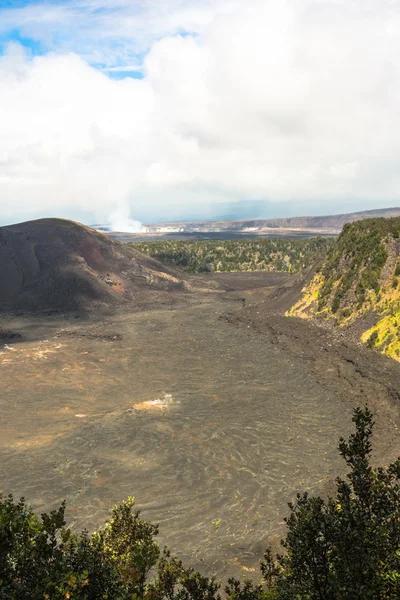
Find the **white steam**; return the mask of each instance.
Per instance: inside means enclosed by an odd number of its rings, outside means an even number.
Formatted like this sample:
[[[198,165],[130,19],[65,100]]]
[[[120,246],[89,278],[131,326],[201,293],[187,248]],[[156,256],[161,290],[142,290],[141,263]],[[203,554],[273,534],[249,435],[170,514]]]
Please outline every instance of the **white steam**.
[[[143,231],[143,224],[140,222],[131,218],[129,212],[129,208],[127,204],[122,204],[115,210],[110,214],[108,219],[109,223],[108,223],[110,230],[115,232],[136,233]]]

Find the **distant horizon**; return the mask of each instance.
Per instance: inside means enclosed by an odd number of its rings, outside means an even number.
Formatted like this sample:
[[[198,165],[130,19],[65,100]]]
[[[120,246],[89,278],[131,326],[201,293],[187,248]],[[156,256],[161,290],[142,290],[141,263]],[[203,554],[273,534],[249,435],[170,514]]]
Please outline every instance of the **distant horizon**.
[[[394,210],[400,211],[400,203],[399,206],[386,206],[382,208],[370,208],[363,210],[350,210],[346,212],[330,212],[314,214],[300,214],[276,217],[274,216],[268,216],[246,217],[233,219],[215,218],[188,218],[165,220],[144,221],[139,224],[143,226],[149,226],[164,225],[180,223],[204,223],[227,222],[267,221],[272,221],[292,219],[311,218],[337,217],[356,214],[373,213]],[[78,222],[89,227],[110,228],[110,223],[92,222],[85,222],[78,219],[61,216],[43,216],[31,219],[27,219],[1,224],[0,227],[5,227],[19,224],[20,223],[44,219],[63,219]],[[111,231],[125,231],[122,229],[108,229]]]
[[[152,225],[174,223],[185,223],[208,222],[217,222],[221,221],[228,222],[232,221],[233,222],[267,220],[282,220],[300,218],[312,218],[336,216],[342,216],[354,214],[369,213],[390,210],[400,210],[400,202],[398,206],[386,206],[382,208],[376,208],[361,210],[357,210],[345,212],[331,212],[312,214],[308,213],[304,214],[300,214],[275,217],[276,216],[261,216],[227,219],[219,218],[191,219],[187,218],[170,220],[157,220],[153,222],[143,222],[143,225]],[[100,226],[103,224],[92,224],[92,226]]]

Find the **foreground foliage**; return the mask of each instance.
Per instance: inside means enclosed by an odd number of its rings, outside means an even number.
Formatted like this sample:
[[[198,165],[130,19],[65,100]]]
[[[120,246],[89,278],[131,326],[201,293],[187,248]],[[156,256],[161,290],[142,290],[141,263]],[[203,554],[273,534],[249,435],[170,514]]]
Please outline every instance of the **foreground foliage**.
[[[12,496],[0,499],[0,598],[6,600],[55,600],[67,598],[85,600],[107,599],[112,600],[142,599],[155,600],[218,600],[224,595],[232,600],[392,600],[400,598],[400,459],[386,468],[374,468],[370,465],[373,418],[369,410],[356,409],[354,415],[355,431],[348,440],[340,439],[339,450],[349,469],[346,479],[338,479],[336,495],[327,500],[307,494],[299,495],[289,507],[286,538],[282,542],[284,554],[275,556],[267,549],[261,562],[261,580],[258,584],[230,579],[224,588],[215,580],[186,567],[166,549],[162,552],[156,542],[158,527],[142,520],[131,498],[114,508],[104,528],[90,535],[85,531],[77,536],[65,527],[65,505],[39,519],[24,501],[14,502]]]
[[[248,271],[272,271],[295,272],[312,264],[321,256],[332,243],[332,239],[315,237],[306,239],[286,238],[266,238],[219,241],[183,241],[171,240],[155,242],[134,242],[133,247],[165,263],[193,273],[214,271],[221,272]]]

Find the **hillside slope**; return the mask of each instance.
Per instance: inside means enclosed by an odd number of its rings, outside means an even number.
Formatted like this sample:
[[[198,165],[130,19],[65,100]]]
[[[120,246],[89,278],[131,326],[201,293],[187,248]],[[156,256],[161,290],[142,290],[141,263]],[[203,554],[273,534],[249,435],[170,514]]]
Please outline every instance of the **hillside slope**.
[[[315,317],[334,320],[336,325],[343,327],[357,326],[362,342],[400,361],[400,291],[399,287],[400,265],[400,217],[386,219],[369,219],[346,225],[335,244],[329,249],[324,264],[302,291],[301,299],[286,313],[290,316],[297,316],[305,318]]]
[[[41,311],[46,309],[65,311],[117,305],[135,297],[136,293],[144,289],[166,290],[181,288],[184,284],[182,279],[174,270],[164,266],[143,254],[83,225],[63,219],[43,219],[0,228],[0,310]]]

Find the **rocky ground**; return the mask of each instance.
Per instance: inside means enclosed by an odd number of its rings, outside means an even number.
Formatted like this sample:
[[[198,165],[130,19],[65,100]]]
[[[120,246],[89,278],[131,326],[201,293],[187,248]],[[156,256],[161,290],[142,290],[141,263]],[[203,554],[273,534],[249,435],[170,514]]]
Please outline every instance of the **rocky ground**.
[[[339,436],[350,432],[352,407],[368,403],[376,414],[375,459],[385,463],[400,452],[399,428],[400,365],[345,339],[339,331],[327,331],[311,323],[279,314],[276,289],[289,286],[286,274],[253,273],[192,276],[189,281],[191,291],[155,295],[143,293],[132,311],[126,306],[105,316],[101,314],[4,317],[0,324],[6,330],[18,332],[23,337],[1,340],[0,363],[1,394],[0,491],[26,496],[37,511],[49,510],[67,498],[67,519],[76,528],[94,528],[103,523],[111,505],[133,494],[145,518],[160,523],[160,540],[195,567],[224,578],[230,575],[256,576],[257,563],[267,542],[277,546],[283,531],[288,502],[302,489],[325,493],[343,468],[336,449]]]

